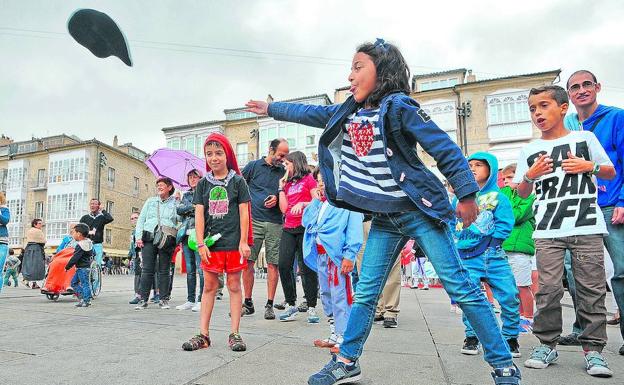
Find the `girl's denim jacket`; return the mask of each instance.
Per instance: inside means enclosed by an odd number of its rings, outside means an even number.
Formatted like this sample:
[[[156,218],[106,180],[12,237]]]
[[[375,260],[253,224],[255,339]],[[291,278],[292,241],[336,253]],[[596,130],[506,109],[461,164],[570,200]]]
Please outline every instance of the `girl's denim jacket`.
[[[443,184],[423,163],[417,153],[416,144],[436,160],[438,169],[453,188],[458,199],[475,196],[479,189],[464,155],[455,142],[431,120],[414,99],[402,93],[394,93],[384,97],[380,103],[380,130],[389,167],[394,180],[421,211],[437,221],[448,223],[454,220],[454,212]],[[342,105],[318,106],[293,103],[276,102],[269,104],[268,115],[278,120],[289,121],[325,129],[319,141],[318,155],[320,171],[325,182],[325,190],[327,198],[333,205],[353,211],[364,211],[353,204],[336,199],[341,169],[341,149],[345,124],[348,116],[363,106],[350,96]]]

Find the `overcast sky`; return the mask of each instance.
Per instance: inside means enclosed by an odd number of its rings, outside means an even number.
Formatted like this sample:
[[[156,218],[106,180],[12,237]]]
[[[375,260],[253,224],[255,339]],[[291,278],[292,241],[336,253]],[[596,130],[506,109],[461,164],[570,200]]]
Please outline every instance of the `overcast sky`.
[[[624,7],[621,0],[462,1],[335,1],[325,0],[303,1],[214,1],[134,1],[118,0],[96,1],[0,0],[0,132],[17,140],[66,133],[111,143],[114,135],[118,135],[120,143],[130,142],[149,152],[164,146],[163,127],[224,118],[223,109],[239,107],[250,98],[265,99],[270,92],[276,100],[325,93],[333,100],[333,89],[345,86],[355,46],[380,36],[400,47],[414,74],[458,68],[472,69],[479,79],[544,71],[561,68],[563,83],[573,70],[584,68],[594,71],[603,85],[599,102],[624,107],[624,95],[622,26]],[[106,13],[114,19],[128,39],[134,66],[129,68],[116,58],[98,59],[68,36],[66,25],[69,16],[78,8],[92,8]]]

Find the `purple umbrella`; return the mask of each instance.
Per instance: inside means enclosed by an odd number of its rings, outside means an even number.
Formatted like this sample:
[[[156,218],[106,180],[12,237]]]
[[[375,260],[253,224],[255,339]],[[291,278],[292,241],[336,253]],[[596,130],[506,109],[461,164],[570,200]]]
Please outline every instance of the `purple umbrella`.
[[[196,169],[203,175],[206,165],[205,161],[186,151],[182,150],[175,150],[167,148],[162,148],[155,151],[145,162],[148,167],[156,177],[167,177],[171,179],[177,189],[189,191],[190,187],[187,182],[187,175],[191,170]]]

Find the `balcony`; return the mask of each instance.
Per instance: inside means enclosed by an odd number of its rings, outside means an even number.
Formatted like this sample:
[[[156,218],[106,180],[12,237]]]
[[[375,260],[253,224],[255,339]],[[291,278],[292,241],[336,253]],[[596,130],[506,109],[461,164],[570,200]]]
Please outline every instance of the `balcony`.
[[[42,179],[44,180],[39,180],[31,181],[29,184],[32,191],[39,191],[46,190],[47,188],[47,178]]]

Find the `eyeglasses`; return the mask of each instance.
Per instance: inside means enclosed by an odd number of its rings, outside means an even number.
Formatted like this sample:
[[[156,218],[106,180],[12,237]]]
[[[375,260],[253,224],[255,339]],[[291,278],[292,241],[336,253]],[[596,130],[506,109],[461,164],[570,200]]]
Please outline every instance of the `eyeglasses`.
[[[581,90],[581,86],[584,89],[589,90],[593,90],[595,87],[597,83],[590,81],[586,80],[579,84],[575,84],[571,85],[568,89],[569,92],[574,94],[579,92]]]

